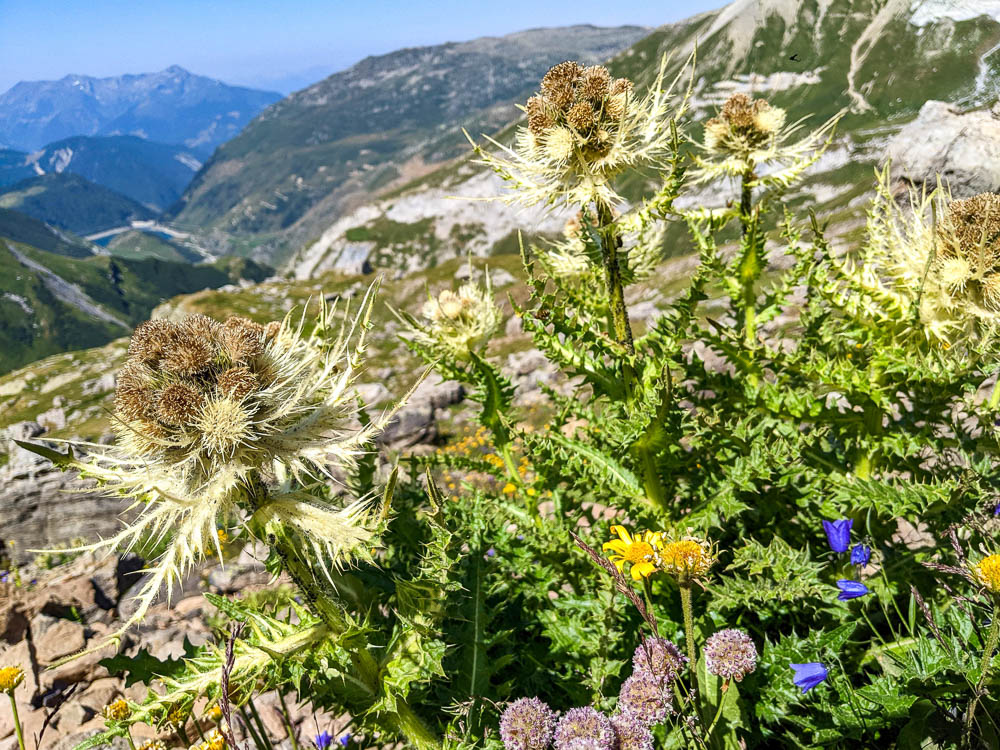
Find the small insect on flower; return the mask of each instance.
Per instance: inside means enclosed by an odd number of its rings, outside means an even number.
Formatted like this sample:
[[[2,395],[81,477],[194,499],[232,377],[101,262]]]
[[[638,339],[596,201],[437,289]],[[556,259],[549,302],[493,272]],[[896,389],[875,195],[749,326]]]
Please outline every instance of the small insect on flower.
[[[571,750],[574,741],[581,740],[587,740],[600,750],[613,750],[616,734],[609,718],[592,707],[588,706],[570,709],[559,721],[553,736],[553,745],[556,750]]]
[[[851,550],[851,554],[850,561],[852,565],[863,567],[869,563],[871,555],[871,547],[863,544],[856,544]]]
[[[131,714],[132,709],[129,704],[125,699],[119,698],[107,705],[104,710],[104,716],[108,719],[114,721],[122,721],[128,718]]]
[[[687,537],[679,540],[661,544],[657,551],[657,565],[677,580],[679,584],[685,585],[706,575],[713,565],[716,559],[716,555],[712,547],[707,541],[691,537]]]
[[[635,672],[647,672],[663,679],[670,681],[675,680],[688,662],[687,657],[682,655],[679,648],[668,640],[649,635],[636,649],[633,656],[633,668]]]
[[[977,578],[992,594],[1000,595],[1000,554],[992,554],[982,559],[975,567],[974,571]]]
[[[842,519],[844,520],[830,521],[823,520],[822,524],[826,534],[829,545],[833,551],[839,554],[846,552],[850,543],[850,534],[853,523],[853,519]]]
[[[562,62],[547,72],[536,95],[528,99],[525,107],[527,127],[518,128],[513,149],[488,138],[489,143],[499,150],[492,154],[476,146],[476,152],[482,163],[491,168],[515,189],[503,199],[528,205],[565,200],[572,205],[582,205],[595,200],[610,205],[623,202],[612,186],[613,178],[627,167],[662,167],[673,154],[674,141],[672,123],[683,112],[686,100],[679,105],[677,112],[671,113],[672,99],[670,92],[687,66],[682,67],[677,78],[664,91],[663,84],[667,61],[664,57],[657,77],[647,94],[641,98],[634,95],[632,82],[623,78],[613,79],[604,66],[584,67],[573,61]]]
[[[510,704],[503,713],[500,720],[500,735],[506,750],[544,750],[549,747],[553,737],[557,715],[549,706],[536,697],[519,699]]]
[[[17,666],[7,666],[0,669],[0,692],[8,693],[12,695],[14,690],[23,682],[25,676],[23,670]]]
[[[793,679],[794,684],[800,688],[803,694],[815,687],[819,684],[827,679],[828,671],[822,663],[814,662],[813,663],[789,664],[795,673]]]
[[[611,532],[618,535],[619,539],[612,540],[603,544],[603,550],[612,552],[610,558],[621,573],[626,563],[630,564],[631,577],[635,580],[648,577],[657,571],[656,548],[660,542],[661,534],[657,532],[645,531],[633,537],[622,525],[612,525]]]
[[[623,684],[620,690],[618,702],[618,710],[636,716],[649,727],[663,722],[672,711],[672,681],[645,671],[639,671],[633,673]]]
[[[732,679],[738,682],[756,669],[758,654],[752,639],[746,632],[736,629],[725,629],[715,633],[707,639],[704,649],[706,667],[709,672],[726,680]]]
[[[864,584],[859,582],[846,579],[839,579],[836,584],[840,591],[838,596],[838,600],[845,601],[867,595],[869,591],[868,587]]]
[[[648,727],[637,716],[627,713],[618,713],[610,718],[614,729],[617,741],[616,750],[654,750],[654,738]]]

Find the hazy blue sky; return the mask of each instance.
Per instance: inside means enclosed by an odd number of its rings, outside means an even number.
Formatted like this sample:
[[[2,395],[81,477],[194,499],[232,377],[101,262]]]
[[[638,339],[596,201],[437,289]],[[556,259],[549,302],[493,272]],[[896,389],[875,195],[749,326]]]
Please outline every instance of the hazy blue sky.
[[[172,64],[233,83],[285,91],[307,85],[368,55],[389,52],[402,47],[461,41],[485,35],[499,35],[528,28],[588,23],[605,26],[629,24],[657,26],[724,5],[726,0],[560,0],[552,3],[535,0],[500,0],[492,2],[373,0],[342,2],[259,0],[0,0],[0,93],[21,80],[57,79],[69,73],[102,76],[158,71]]]

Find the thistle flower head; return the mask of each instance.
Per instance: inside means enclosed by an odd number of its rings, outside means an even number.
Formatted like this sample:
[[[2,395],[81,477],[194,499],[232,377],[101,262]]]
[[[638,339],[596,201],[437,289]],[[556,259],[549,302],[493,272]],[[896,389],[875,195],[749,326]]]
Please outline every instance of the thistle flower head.
[[[674,644],[668,640],[649,635],[636,649],[633,656],[633,667],[636,672],[647,672],[662,679],[669,681],[675,680],[688,661],[687,657],[681,654],[680,649]]]
[[[623,684],[620,690],[618,702],[618,710],[623,713],[631,714],[649,726],[663,722],[672,710],[672,688],[671,681],[645,671],[633,673]]]
[[[715,633],[707,639],[704,648],[706,667],[709,672],[726,680],[732,679],[738,682],[756,669],[757,659],[757,650],[751,638],[744,631],[736,629],[725,629]]]
[[[444,290],[435,297],[430,297],[422,309],[422,322],[407,315],[398,315],[410,330],[414,343],[427,349],[436,356],[468,361],[473,353],[480,354],[499,327],[502,320],[500,311],[493,299],[492,286],[487,272],[484,287],[471,281],[463,285],[456,291]]]
[[[702,577],[709,571],[716,559],[716,555],[710,543],[693,537],[686,537],[675,541],[663,542],[657,552],[657,566],[672,576],[681,584],[685,584]]]
[[[644,722],[638,717],[630,713],[616,713],[611,719],[617,741],[616,750],[654,750],[654,743],[652,734]]]
[[[204,316],[192,316],[180,322],[151,321],[138,327],[119,379],[116,402],[118,440],[114,446],[87,445],[88,456],[75,462],[84,475],[96,479],[103,489],[133,497],[141,511],[122,533],[84,549],[111,549],[169,535],[172,540],[139,593],[139,606],[122,630],[140,620],[162,586],[169,591],[193,562],[213,551],[222,554],[218,528],[232,528],[240,519],[295,535],[295,547],[316,551],[312,563],[324,571],[350,557],[368,554],[357,547],[372,538],[368,512],[358,503],[344,508],[291,489],[291,482],[332,476],[328,464],[350,465],[393,414],[357,428],[352,387],[359,373],[375,286],[365,297],[359,317],[333,327],[332,312],[322,305],[313,333],[304,334],[305,317],[266,327],[238,317],[219,323]]]
[[[661,167],[672,154],[673,143],[670,86],[666,92],[662,89],[666,63],[664,57],[658,76],[648,94],[641,98],[634,96],[632,82],[623,78],[614,79],[604,66],[584,67],[573,61],[560,63],[547,72],[541,83],[539,92],[526,102],[527,127],[519,129],[513,149],[489,140],[499,151],[493,155],[476,147],[481,160],[517,190],[504,199],[529,205],[566,199],[570,204],[582,205],[596,199],[614,205],[622,200],[611,185],[612,179],[626,168],[636,166]]]
[[[705,149],[710,152],[727,152],[731,154],[750,156],[775,137],[785,122],[785,112],[762,99],[753,100],[744,93],[734,93],[723,105],[718,116],[709,120],[705,127]]]
[[[904,338],[916,332],[921,338],[946,348],[961,350],[977,346],[985,351],[1000,327],[1000,196],[988,193],[953,202],[944,186],[929,192],[908,191],[908,206],[900,206],[892,193],[888,167],[879,174],[877,193],[869,209],[865,243],[858,258],[840,261],[845,286],[837,292],[847,310],[882,325],[895,327]]]
[[[508,706],[503,713],[500,720],[500,735],[506,750],[546,750],[551,743],[555,727],[556,715],[546,704],[536,697],[519,699]]]
[[[614,747],[615,737],[614,729],[609,718],[590,706],[571,709],[565,713],[556,726],[553,738],[553,745],[556,750],[570,750],[574,741],[585,740],[596,743],[595,747],[601,750],[610,750]]]
[[[798,141],[793,142],[791,137],[802,128],[802,121],[786,124],[786,112],[762,99],[753,99],[745,93],[734,93],[724,103],[717,116],[707,121],[699,154],[693,157],[699,169],[695,172],[695,181],[704,182],[724,177],[742,176],[753,172],[759,165],[776,165],[779,171],[763,179],[773,184],[788,185],[819,157],[825,147],[823,143],[840,115],[836,116]]]
[[[11,694],[23,681],[25,676],[23,670],[17,666],[7,666],[0,669],[0,692]]]
[[[983,586],[991,593],[995,595],[1000,595],[1000,554],[991,554],[980,561],[974,568],[974,572],[976,577]]]

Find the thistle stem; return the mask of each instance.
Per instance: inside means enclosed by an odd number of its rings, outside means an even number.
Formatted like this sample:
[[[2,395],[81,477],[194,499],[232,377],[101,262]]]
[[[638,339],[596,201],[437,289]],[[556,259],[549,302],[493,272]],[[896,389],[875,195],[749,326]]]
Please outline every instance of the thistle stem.
[[[258,732],[264,744],[265,750],[274,750],[260,716],[251,697],[251,699],[247,703],[251,715],[257,726]]]
[[[324,621],[332,635],[340,635],[347,631],[348,623],[344,613],[304,563],[298,558],[298,550],[290,548],[284,540],[274,537],[268,540],[282,558],[285,569],[306,597],[312,610]],[[440,741],[414,712],[404,699],[397,697],[395,714],[392,718],[394,726],[408,741],[407,746],[422,750],[440,749]],[[367,649],[357,649],[350,652],[353,676],[365,687],[374,701],[381,690],[381,682],[379,664]]]
[[[996,596],[994,600],[992,616],[981,664],[981,673],[974,690],[965,719],[963,747],[970,747],[972,729],[976,710],[991,669],[993,657],[1000,641],[1000,596]]]
[[[690,581],[685,583],[680,583],[680,591],[687,651],[687,655],[689,659],[689,664],[692,671],[693,681],[697,682],[697,673],[696,666],[697,660],[695,647],[693,627],[692,594]]]
[[[752,349],[756,343],[756,298],[755,285],[761,271],[761,260],[758,253],[756,223],[753,211],[751,182],[756,178],[751,164],[742,176],[740,209],[741,237],[744,252],[739,271],[739,278],[742,289],[741,303],[743,308],[745,345]]]
[[[621,239],[615,226],[611,207],[603,201],[596,201],[598,217],[598,229],[601,239],[602,258],[604,263],[609,305],[614,338],[621,345],[625,347],[629,355],[635,355],[633,338],[624,297],[624,289],[622,280],[619,253],[621,246]],[[623,376],[626,392],[630,393],[634,377],[631,365],[623,363]]]
[[[245,706],[242,706],[238,709],[242,717],[246,729],[258,750],[265,750],[264,742],[259,736],[247,711]]]
[[[992,390],[988,403],[988,407],[991,411],[996,409],[1000,401],[1000,374],[998,374],[997,379]]]
[[[292,750],[299,750],[297,738],[297,733],[293,725],[290,713],[283,694],[280,690],[277,691],[280,705],[283,713],[283,717],[287,732],[292,746]]]
[[[19,750],[25,750],[25,747],[22,727],[20,722],[15,698],[11,690],[8,694],[11,704],[14,726],[18,743]]]
[[[714,716],[706,731],[706,736],[710,739],[713,731],[722,715],[725,699],[724,695],[728,685],[728,681],[723,683],[722,690],[722,695],[720,695],[717,708]]]
[[[132,737],[130,729],[127,729],[125,737],[126,737],[130,750],[136,750],[136,746]]]

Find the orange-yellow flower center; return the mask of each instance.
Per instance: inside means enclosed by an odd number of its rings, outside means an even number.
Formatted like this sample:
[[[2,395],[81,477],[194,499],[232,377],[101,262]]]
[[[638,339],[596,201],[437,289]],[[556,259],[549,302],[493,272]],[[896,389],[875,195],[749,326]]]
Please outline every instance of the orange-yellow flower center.
[[[633,564],[637,564],[651,559],[654,551],[652,546],[648,542],[637,541],[629,545],[625,551],[623,556],[629,562]]]
[[[983,585],[993,593],[1000,594],[1000,554],[994,554],[988,556],[981,561],[978,566],[978,576]]]
[[[705,551],[702,545],[693,540],[680,540],[665,545],[660,552],[660,559],[665,570],[677,576],[692,577],[704,574],[711,567],[712,559]]]

